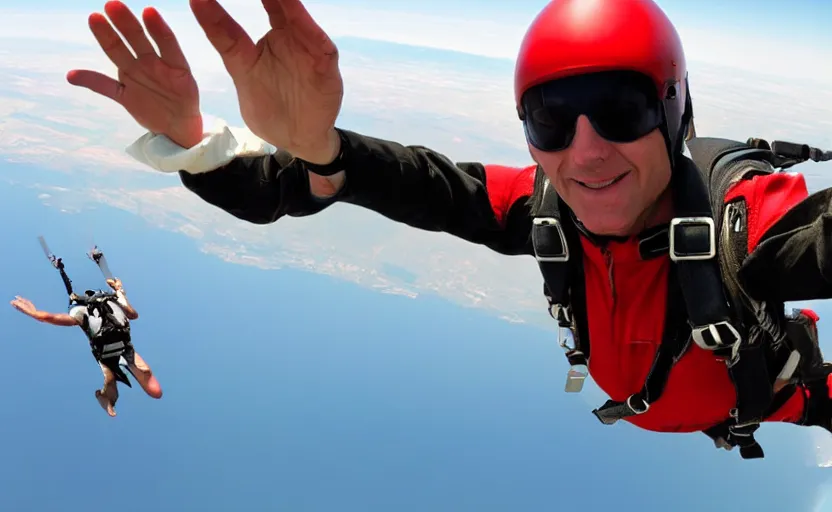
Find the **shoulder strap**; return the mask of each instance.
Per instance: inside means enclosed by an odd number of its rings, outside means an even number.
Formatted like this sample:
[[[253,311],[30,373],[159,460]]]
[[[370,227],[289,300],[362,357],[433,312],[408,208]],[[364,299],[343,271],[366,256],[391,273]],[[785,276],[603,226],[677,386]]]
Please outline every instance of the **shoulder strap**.
[[[744,201],[736,201],[729,205],[725,204],[724,199],[730,188],[736,183],[754,176],[775,173],[776,157],[765,142],[758,139],[749,139],[757,145],[718,138],[698,138],[688,142],[692,159],[709,185],[711,196],[711,204],[716,222],[718,243],[723,253],[721,259],[725,287],[736,308],[743,306],[745,295],[736,276],[740,266],[747,255],[747,213]]]
[[[677,217],[671,220],[669,234],[669,256],[676,267],[692,331],[693,341],[703,349],[724,351],[729,350],[742,339],[733,321],[728,300],[724,290],[717,252],[717,229],[711,206],[711,195],[707,184],[694,162],[687,158],[680,158],[673,173],[672,189]]]
[[[585,305],[585,286],[583,278],[582,246],[568,206],[562,201],[548,180],[544,178],[541,183],[544,189],[540,206],[534,217],[531,236],[536,259],[544,279],[544,293],[549,305],[549,314],[558,322],[559,344],[565,351],[570,367],[565,388],[566,392],[580,392],[588,372],[589,344]]]
[[[755,174],[768,174],[775,171],[776,157],[766,142],[758,139],[750,139],[748,144],[729,139],[701,137],[689,140],[687,146],[692,160],[702,175],[710,192],[711,205],[715,219],[721,219],[724,206],[724,198],[731,186],[738,181],[749,178]],[[752,161],[758,165],[749,165]]]
[[[723,270],[723,286],[733,307],[732,316],[738,327],[743,327],[743,335],[727,354],[717,349],[716,354],[725,356],[729,374],[736,391],[736,406],[731,412],[731,418],[716,428],[725,434],[718,440],[732,446],[739,446],[741,456],[746,459],[764,457],[764,452],[754,438],[754,433],[768,412],[775,397],[772,376],[769,371],[769,347],[777,332],[766,332],[768,327],[774,327],[774,321],[765,310],[765,306],[751,301],[743,291],[735,274],[747,253],[747,213],[742,204],[724,205],[724,199],[730,187],[737,182],[757,174],[768,174],[774,172],[775,157],[765,143],[756,145],[718,138],[699,138],[687,142],[692,159],[710,190],[711,205],[716,221],[719,255],[717,262]]]

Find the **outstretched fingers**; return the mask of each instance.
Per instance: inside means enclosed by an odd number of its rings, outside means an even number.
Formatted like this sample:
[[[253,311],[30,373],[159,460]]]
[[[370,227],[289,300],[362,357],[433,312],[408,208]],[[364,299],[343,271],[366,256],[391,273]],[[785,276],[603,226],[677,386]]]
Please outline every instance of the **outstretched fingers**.
[[[252,40],[245,31],[227,12],[216,0],[190,0],[190,5],[193,13],[209,41],[220,55],[227,70],[233,79],[245,73],[257,62],[257,50]]]
[[[149,55],[156,56],[156,51],[147,36],[141,24],[129,8],[123,3],[119,1],[110,1],[105,4],[105,11],[107,15],[124,38],[132,48],[138,58]]]
[[[186,58],[173,31],[157,10],[152,7],[147,7],[142,14],[143,20],[148,32],[156,43],[160,54],[161,58],[171,66],[183,69],[190,69]]]
[[[34,309],[34,305],[29,300],[24,298],[20,296],[16,296],[14,300],[10,301],[10,303],[13,307],[19,311],[24,313],[28,310]]]
[[[88,19],[88,25],[93,35],[102,49],[109,59],[119,70],[126,71],[130,69],[135,62],[135,58],[116,32],[110,24],[106,17],[99,13],[92,13]]]

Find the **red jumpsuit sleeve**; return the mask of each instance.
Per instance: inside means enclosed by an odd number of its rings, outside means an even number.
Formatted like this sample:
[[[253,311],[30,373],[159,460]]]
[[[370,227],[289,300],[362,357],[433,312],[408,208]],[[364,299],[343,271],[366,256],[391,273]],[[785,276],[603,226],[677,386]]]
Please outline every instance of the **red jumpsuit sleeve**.
[[[726,196],[726,203],[741,197],[746,200],[748,215],[748,253],[752,252],[766,232],[780,220],[786,212],[808,197],[808,190],[803,175],[794,173],[775,173],[766,175],[758,175],[748,180],[744,180],[736,184],[731,188]]]

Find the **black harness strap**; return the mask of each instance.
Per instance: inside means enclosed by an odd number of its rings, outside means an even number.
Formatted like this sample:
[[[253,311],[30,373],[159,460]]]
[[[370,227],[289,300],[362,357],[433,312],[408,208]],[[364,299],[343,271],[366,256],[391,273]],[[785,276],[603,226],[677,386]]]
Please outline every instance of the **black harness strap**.
[[[729,349],[742,339],[732,320],[729,304],[724,291],[717,253],[717,230],[711,210],[710,195],[701,174],[694,163],[688,159],[680,158],[673,173],[672,189],[674,196],[674,205],[679,215],[670,222],[669,254],[677,269],[680,283],[692,329],[693,341],[702,348],[708,350],[720,350]]]
[[[778,407],[783,393],[775,395],[773,387],[775,376],[768,371],[773,356],[773,351],[780,348],[785,336],[777,322],[766,309],[766,305],[751,299],[740,285],[736,272],[747,254],[747,214],[743,203],[732,205],[736,219],[726,214],[723,222],[729,223],[723,231],[722,249],[726,257],[733,259],[733,265],[726,265],[725,286],[734,298],[737,309],[735,317],[745,316],[749,321],[744,339],[734,347],[727,362],[729,374],[737,392],[736,407],[732,410],[730,419],[705,431],[719,447],[740,447],[740,454],[744,459],[764,457],[764,452],[753,435],[765,417]],[[775,172],[776,157],[765,141],[751,139],[747,144],[720,138],[702,138],[689,141],[688,146],[699,167],[709,181],[714,211],[722,211],[724,206],[722,201],[730,186],[740,180]]]
[[[693,326],[692,337],[697,345],[727,359],[728,371],[736,391],[736,407],[730,412],[735,424],[730,426],[731,432],[743,448],[742,457],[762,457],[763,453],[753,436],[773,398],[772,382],[766,370],[766,355],[761,342],[761,332],[752,338],[741,336],[739,330],[735,327],[725,292],[716,251],[716,226],[711,212],[710,195],[706,187],[702,174],[690,160],[684,159],[674,172],[675,182],[673,186],[675,205],[682,216],[671,221],[670,244],[670,256],[677,266],[690,320]],[[728,169],[718,163],[709,176],[713,185],[713,176]],[[731,250],[722,236],[721,249]],[[679,251],[679,234],[684,251]]]
[[[703,431],[706,435],[712,439],[716,447],[729,450],[739,446],[742,459],[764,458],[764,453],[762,448],[757,442],[753,435],[760,425],[738,426],[734,418],[729,419]],[[774,412],[784,405],[797,389],[793,383],[780,390],[773,398],[766,412],[766,416]]]
[[[585,286],[583,278],[583,266],[581,246],[578,233],[568,208],[560,199],[548,180],[543,180],[544,191],[540,207],[533,220],[532,237],[535,256],[544,279],[544,294],[549,304],[549,314],[557,321],[559,330],[559,343],[565,351],[570,367],[567,377],[566,392],[580,392],[588,372],[587,367],[590,353],[585,305]],[[572,304],[579,304],[576,310]]]

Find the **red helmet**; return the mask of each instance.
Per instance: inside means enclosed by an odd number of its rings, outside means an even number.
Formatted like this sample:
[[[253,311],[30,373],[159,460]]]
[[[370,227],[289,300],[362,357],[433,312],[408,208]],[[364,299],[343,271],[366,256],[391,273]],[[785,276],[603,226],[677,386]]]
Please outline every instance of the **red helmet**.
[[[549,81],[573,75],[614,70],[630,70],[643,73],[652,79],[664,104],[671,147],[676,147],[677,137],[683,127],[683,116],[688,98],[686,61],[680,39],[673,25],[661,9],[651,0],[552,0],[537,16],[527,31],[521,45],[515,69],[515,95],[518,112],[522,110],[521,97],[531,87]]]

